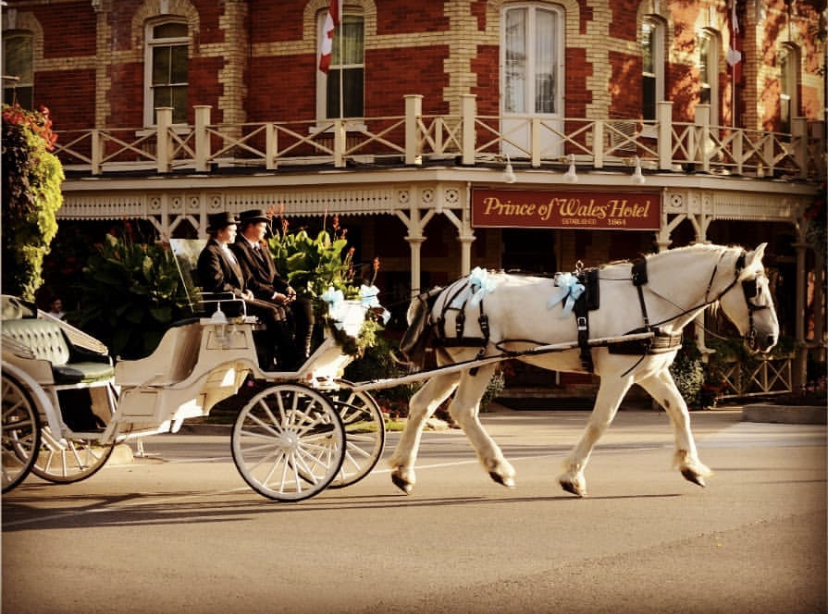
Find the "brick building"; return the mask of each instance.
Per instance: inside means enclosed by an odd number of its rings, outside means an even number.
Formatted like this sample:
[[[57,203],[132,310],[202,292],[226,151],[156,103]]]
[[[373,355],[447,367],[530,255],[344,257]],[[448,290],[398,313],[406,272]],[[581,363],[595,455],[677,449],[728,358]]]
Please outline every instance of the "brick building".
[[[810,332],[803,319],[807,309],[823,314],[823,295],[807,293],[808,283],[823,287],[824,264],[807,245],[805,213],[825,175],[825,0],[570,0],[513,2],[506,0],[344,0],[328,74],[317,68],[330,0],[6,0],[2,7],[4,100],[51,110],[66,174],[61,224],[138,218],[150,220],[160,236],[203,236],[209,212],[281,206],[293,224],[320,225],[326,215],[338,214],[364,259],[381,256],[383,298],[391,303],[467,272],[474,266],[542,271],[571,270],[579,259],[587,266],[694,241],[769,245],[767,261],[778,274],[777,296],[787,297],[782,332],[819,345],[825,333],[819,316]],[[500,211],[500,217],[488,215],[483,202],[512,204],[622,202],[640,212],[624,216],[622,207],[611,225],[577,206],[545,220]]]

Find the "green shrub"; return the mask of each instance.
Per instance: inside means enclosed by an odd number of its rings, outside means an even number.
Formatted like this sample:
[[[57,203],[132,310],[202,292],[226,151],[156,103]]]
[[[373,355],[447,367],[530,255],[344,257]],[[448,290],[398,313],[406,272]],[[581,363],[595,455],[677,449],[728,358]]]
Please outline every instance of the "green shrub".
[[[155,349],[164,333],[172,323],[190,315],[187,292],[180,277],[173,253],[167,245],[135,242],[132,237],[131,226],[127,224],[125,233],[120,238],[108,233],[84,268],[79,290],[81,309],[69,315],[77,320],[79,326],[108,345],[112,354],[124,359],[134,359],[147,356]]]
[[[64,178],[63,169],[57,157],[51,153],[56,137],[52,132],[48,109],[42,108],[39,112],[25,110],[18,106],[2,106],[2,291],[33,302],[36,290],[42,285],[43,260],[58,229],[56,213],[63,203],[61,184]]]
[[[679,350],[673,363],[670,367],[670,371],[680,393],[689,407],[702,407],[702,391],[705,380],[705,366],[701,359],[701,354],[693,341],[685,341],[683,345]]]

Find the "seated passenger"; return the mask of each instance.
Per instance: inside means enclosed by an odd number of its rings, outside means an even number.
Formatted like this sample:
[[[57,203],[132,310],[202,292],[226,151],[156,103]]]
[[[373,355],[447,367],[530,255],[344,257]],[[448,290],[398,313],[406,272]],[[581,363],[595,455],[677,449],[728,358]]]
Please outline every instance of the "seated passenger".
[[[231,249],[237,257],[244,273],[245,287],[251,290],[256,298],[284,307],[295,334],[297,347],[302,357],[307,358],[309,354],[314,323],[312,304],[310,300],[297,296],[296,292],[279,273],[265,239],[269,231],[270,219],[263,210],[255,209],[241,212],[239,225],[240,230]]]
[[[243,300],[248,314],[255,316],[265,325],[267,340],[267,344],[260,359],[261,367],[267,371],[275,368],[274,359],[281,371],[292,371],[298,367],[298,357],[283,307],[266,301],[256,299],[251,291],[246,288],[243,272],[236,257],[228,247],[236,237],[237,221],[231,213],[221,213],[208,216],[208,232],[210,238],[199,256],[197,268],[200,285],[204,293],[226,293]],[[229,316],[240,316],[240,307],[234,313],[232,304],[225,304],[220,307]],[[213,311],[218,303],[207,301],[206,306]]]

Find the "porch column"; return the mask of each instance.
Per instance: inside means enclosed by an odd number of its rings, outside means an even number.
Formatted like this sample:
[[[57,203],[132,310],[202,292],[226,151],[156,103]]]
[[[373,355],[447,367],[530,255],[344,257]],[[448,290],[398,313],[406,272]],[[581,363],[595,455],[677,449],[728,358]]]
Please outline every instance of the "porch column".
[[[660,170],[670,170],[672,167],[672,109],[673,105],[672,101],[660,101],[656,103],[657,113],[657,132],[658,136],[657,147],[659,162],[658,166]]]
[[[710,159],[712,142],[710,138],[711,125],[710,108],[710,104],[700,104],[696,106],[695,117],[696,131],[698,135],[696,142],[697,150],[693,158],[696,162],[700,162],[704,172],[709,172],[710,168]]]
[[[194,105],[195,117],[195,167],[197,172],[206,172],[210,170],[211,144],[208,129],[210,122],[210,117],[211,105]]]
[[[825,280],[826,270],[824,259],[818,253],[815,259],[814,276],[814,299],[813,308],[815,316],[814,319],[814,343],[817,360],[824,361],[824,357],[825,347],[822,342],[825,331],[824,326],[824,320],[822,316],[824,305],[822,288]]]
[[[457,236],[461,246],[461,276],[469,275],[471,268],[471,248],[472,244],[475,240],[474,232],[468,231],[470,232],[462,232]]]
[[[792,378],[792,385],[795,391],[806,384],[807,378],[807,362],[808,350],[805,337],[805,302],[807,289],[806,284],[806,252],[808,245],[804,240],[793,244],[796,252],[796,290],[795,313],[795,355]]]
[[[422,165],[422,155],[420,145],[420,132],[418,124],[422,115],[422,95],[405,95],[405,165]]]
[[[461,94],[462,141],[462,164],[470,166],[474,165],[475,161],[476,135],[476,95],[470,94]]]
[[[170,128],[172,124],[172,117],[173,109],[170,107],[160,107],[156,109],[157,120],[156,149],[156,167],[158,173],[167,173],[171,171],[172,161],[172,140],[170,137]]]
[[[409,244],[411,259],[410,283],[411,287],[410,294],[412,298],[420,294],[421,270],[421,244],[425,241],[426,237],[422,235],[416,235],[409,234],[405,238]]]

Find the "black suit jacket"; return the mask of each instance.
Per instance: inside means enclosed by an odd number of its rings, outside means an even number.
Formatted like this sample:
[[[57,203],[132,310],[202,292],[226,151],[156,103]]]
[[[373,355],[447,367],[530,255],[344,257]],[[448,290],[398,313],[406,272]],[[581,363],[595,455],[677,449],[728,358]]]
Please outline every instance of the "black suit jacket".
[[[231,293],[236,296],[240,296],[245,289],[245,283],[244,274],[239,264],[233,262],[224,254],[221,246],[218,242],[211,238],[199,255],[197,268],[200,284],[203,291],[209,293]]]
[[[289,285],[287,281],[280,276],[271,255],[269,248],[266,243],[261,243],[259,250],[254,250],[249,241],[239,234],[231,248],[239,261],[244,274],[246,288],[252,292],[257,299],[270,300],[276,292],[285,294]]]

